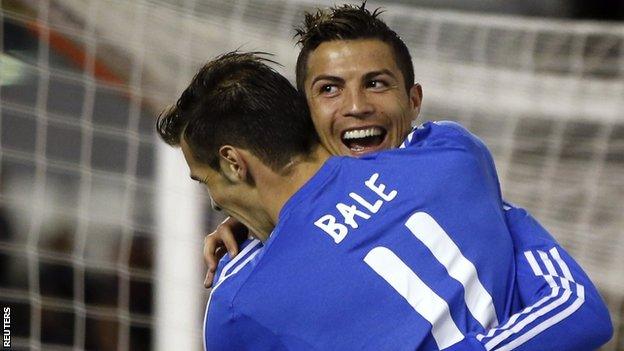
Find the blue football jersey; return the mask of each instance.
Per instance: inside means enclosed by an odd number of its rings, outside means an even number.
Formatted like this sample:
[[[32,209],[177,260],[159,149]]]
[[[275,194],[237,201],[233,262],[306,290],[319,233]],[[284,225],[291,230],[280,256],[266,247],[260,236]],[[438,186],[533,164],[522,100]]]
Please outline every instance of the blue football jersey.
[[[523,335],[516,330],[520,324],[537,323],[533,315],[543,310],[527,308],[525,292],[516,286],[516,263],[521,253],[511,236],[506,216],[510,208],[502,202],[497,176],[490,156],[480,141],[456,123],[425,123],[412,133],[401,149],[364,156],[359,159],[344,157],[332,157],[282,208],[276,228],[265,243],[253,239],[244,244],[238,257],[220,263],[206,311],[205,340],[207,350],[488,350],[518,341]],[[535,279],[545,283],[530,286],[545,296],[538,303],[545,304],[545,297],[558,298],[549,281],[536,273]]]

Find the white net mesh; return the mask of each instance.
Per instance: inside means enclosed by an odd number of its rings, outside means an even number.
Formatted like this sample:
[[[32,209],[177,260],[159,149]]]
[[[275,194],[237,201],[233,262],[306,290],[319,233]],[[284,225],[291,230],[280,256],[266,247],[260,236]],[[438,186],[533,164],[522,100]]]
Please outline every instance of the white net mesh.
[[[2,164],[2,226],[0,234],[0,302],[12,308],[12,345],[14,349],[46,349],[135,350],[152,349],[156,327],[175,319],[173,315],[160,319],[155,303],[162,295],[155,292],[165,278],[170,283],[169,296],[198,296],[202,291],[200,250],[202,242],[201,229],[196,227],[191,238],[180,236],[181,227],[168,233],[176,245],[189,247],[181,254],[193,262],[189,273],[195,280],[172,278],[154,257],[160,243],[156,218],[157,200],[162,192],[157,192],[156,149],[153,126],[157,109],[146,100],[142,88],[145,52],[143,39],[147,12],[137,13],[125,39],[136,51],[127,56],[122,48],[110,47],[99,37],[97,17],[73,18],[58,3],[3,1],[2,6],[2,30],[0,139]],[[189,323],[177,323],[178,334],[186,336],[190,349],[200,347],[201,300],[186,299],[192,310],[184,315]],[[102,2],[92,1],[86,6],[89,13],[100,13]],[[107,54],[118,49],[121,55]],[[180,295],[179,290],[195,293]],[[185,270],[179,261],[176,268]],[[185,196],[191,204],[194,197]],[[184,169],[177,167],[185,178]]]
[[[165,287],[170,278],[154,277],[152,260],[144,258],[154,245],[155,226],[153,204],[157,195],[153,163],[156,141],[152,133],[154,113],[174,100],[203,62],[220,53],[238,48],[273,52],[284,66],[280,71],[294,81],[294,65],[298,51],[294,44],[292,27],[300,23],[303,11],[325,5],[309,1],[252,0],[222,1],[207,0],[127,1],[98,0],[4,1],[1,20],[4,26],[0,128],[3,178],[2,206],[14,221],[12,238],[2,238],[1,258],[11,264],[11,274],[0,281],[0,299],[24,310],[24,332],[14,340],[25,347],[39,348],[42,342],[78,348],[141,349],[140,343],[171,330],[157,329],[151,300],[136,300],[135,296],[150,296],[153,282]],[[506,198],[529,209],[580,262],[600,288],[609,304],[617,335],[605,350],[624,349],[623,321],[624,257],[624,146],[624,25],[618,24],[489,16],[386,5],[385,21],[403,37],[412,52],[417,80],[423,85],[425,97],[421,119],[451,119],[461,122],[485,140],[495,157]],[[35,56],[10,40],[7,24],[21,28],[36,41]],[[59,338],[46,320],[63,321],[66,338]],[[197,262],[197,282],[178,289],[200,289],[202,266]],[[56,288],[44,279],[49,276],[63,277]],[[201,232],[188,245],[201,248]],[[104,335],[108,335],[113,344],[99,344]],[[196,345],[200,344],[197,324]]]

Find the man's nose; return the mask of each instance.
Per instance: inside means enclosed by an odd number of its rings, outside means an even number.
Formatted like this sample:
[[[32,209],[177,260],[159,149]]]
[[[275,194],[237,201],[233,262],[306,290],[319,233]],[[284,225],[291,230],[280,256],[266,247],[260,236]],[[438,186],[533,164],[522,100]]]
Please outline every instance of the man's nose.
[[[370,102],[367,96],[366,92],[360,89],[352,89],[345,94],[345,99],[343,107],[343,115],[348,116],[359,118],[364,118],[371,114],[374,110],[373,106]]]

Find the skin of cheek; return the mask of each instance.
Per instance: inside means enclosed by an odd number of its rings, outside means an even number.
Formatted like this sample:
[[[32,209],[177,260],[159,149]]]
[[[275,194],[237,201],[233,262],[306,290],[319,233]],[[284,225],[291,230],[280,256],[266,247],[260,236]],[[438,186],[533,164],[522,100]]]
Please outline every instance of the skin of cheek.
[[[388,127],[388,147],[398,147],[403,141],[411,129],[411,123],[414,118],[414,112],[411,107],[411,103],[403,89],[396,87],[396,90],[388,92],[382,95],[375,96],[371,98],[371,102],[377,106],[378,113],[386,123]]]
[[[322,144],[334,155],[338,155],[342,154],[340,147],[342,144],[341,136],[334,132],[333,122],[338,114],[338,105],[336,100],[329,102],[321,102],[322,97],[314,97],[308,100],[313,122],[316,131],[320,138]]]

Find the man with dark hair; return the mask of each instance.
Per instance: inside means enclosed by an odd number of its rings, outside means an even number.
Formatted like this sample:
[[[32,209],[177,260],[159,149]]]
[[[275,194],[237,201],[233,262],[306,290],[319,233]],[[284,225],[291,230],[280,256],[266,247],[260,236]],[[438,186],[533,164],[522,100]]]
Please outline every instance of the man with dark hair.
[[[297,87],[306,97],[313,114],[313,119],[322,142],[332,153],[357,156],[370,152],[396,147],[401,143],[410,131],[419,111],[422,98],[422,90],[420,84],[414,84],[414,73],[410,55],[406,46],[396,33],[377,17],[382,11],[376,10],[370,13],[362,3],[361,7],[346,5],[334,8],[329,11],[318,10],[315,14],[306,14],[304,27],[298,29],[299,43],[302,47],[297,62]],[[342,94],[351,89],[354,94]]]
[[[254,152],[260,156],[263,162],[276,169],[281,169],[295,155],[308,153],[312,145],[319,143],[305,102],[296,91],[292,91],[291,86],[287,79],[274,73],[264,62],[275,62],[260,55],[264,53],[230,53],[210,62],[200,70],[178,101],[175,107],[165,112],[158,121],[157,130],[166,143],[180,144],[179,138],[183,127],[185,130],[186,142],[195,150],[197,159],[215,169],[219,167],[216,149],[225,140],[237,140],[237,146]],[[261,124],[281,125],[282,129],[268,133],[257,134]],[[236,105],[240,98],[237,94],[245,94],[251,103],[245,105]],[[240,89],[231,89],[231,85],[236,85],[243,80],[249,83],[245,86],[236,86]],[[281,96],[281,98],[269,101],[266,97]],[[224,76],[229,78],[223,81]]]
[[[272,62],[256,53],[232,53],[223,55],[205,65],[195,76],[176,104],[158,117],[157,130],[162,139],[169,144],[181,146],[191,169],[191,179],[205,185],[216,179],[241,187],[212,187],[209,191],[213,205],[234,216],[260,237],[266,238],[276,223],[268,221],[265,211],[241,205],[253,203],[250,199],[265,198],[267,194],[258,193],[253,187],[244,186],[245,182],[236,182],[236,177],[259,181],[255,174],[246,174],[247,168],[241,168],[239,163],[259,165],[285,176],[293,176],[292,171],[295,160],[304,164],[317,159],[316,154],[328,155],[320,146],[305,103],[287,80],[263,63]],[[193,173],[194,165],[203,171]],[[278,200],[269,194],[270,200]]]
[[[418,114],[422,98],[422,88],[414,82],[414,75],[408,50],[400,38],[379,19],[379,10],[371,12],[363,6],[345,5],[306,15],[305,24],[298,32],[302,49],[297,62],[297,86],[306,97],[316,129],[322,143],[332,154],[359,156],[372,152],[399,146],[411,130],[411,126]],[[493,329],[480,337],[489,348],[523,345],[524,349],[585,349],[581,342],[604,334],[606,330],[589,324],[594,310],[604,307],[598,294],[580,296],[572,291],[566,280],[545,278],[550,275],[567,278],[546,264],[540,267],[539,260],[549,256],[534,252],[533,241],[539,240],[550,245],[548,250],[559,247],[549,234],[522,209],[506,204],[504,213],[514,244],[517,288],[526,311],[521,318],[510,319],[503,331]],[[240,229],[231,220],[220,227],[216,233],[207,238],[205,250],[210,266],[209,281],[216,265],[212,256],[219,242],[226,242],[229,250],[236,254],[236,242],[230,230]]]
[[[385,43],[390,46],[397,65],[404,78],[404,85],[407,92],[413,88],[414,74],[412,60],[409,50],[398,34],[389,28],[379,17],[382,12],[379,8],[371,12],[367,9],[364,2],[361,6],[345,5],[333,8],[329,11],[319,9],[314,13],[306,13],[303,26],[296,29],[296,36],[300,38],[297,43],[302,47],[297,59],[296,70],[297,89],[304,92],[304,83],[307,76],[308,57],[317,47],[323,43],[336,40],[350,40],[375,39]]]
[[[482,142],[455,123],[428,123],[411,132],[401,150],[370,155],[362,158],[330,158],[330,152],[313,137],[310,123],[294,88],[254,54],[229,53],[207,64],[195,77],[176,105],[158,118],[158,131],[165,141],[181,147],[193,178],[205,184],[214,202],[253,231],[255,237],[235,259],[220,267],[218,281],[211,293],[206,316],[205,339],[210,350],[319,349],[357,349],[488,350],[500,344],[510,332],[505,326],[494,328],[505,321],[520,320],[531,324],[526,310],[511,317],[519,304],[514,275],[514,243],[508,231],[498,181],[491,157]],[[552,275],[559,274],[574,302],[598,294],[580,268],[559,247],[551,247],[547,237],[523,238],[531,249],[526,256],[543,263]],[[577,344],[578,349],[594,348],[603,342],[610,325],[604,305],[589,304],[595,327],[604,332]],[[257,135],[271,135],[284,140],[257,142]],[[282,136],[284,125],[294,131]]]

